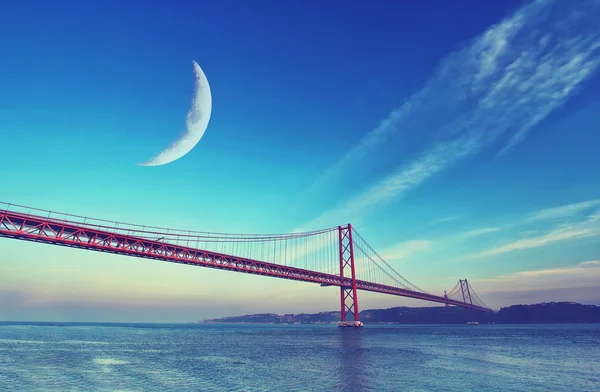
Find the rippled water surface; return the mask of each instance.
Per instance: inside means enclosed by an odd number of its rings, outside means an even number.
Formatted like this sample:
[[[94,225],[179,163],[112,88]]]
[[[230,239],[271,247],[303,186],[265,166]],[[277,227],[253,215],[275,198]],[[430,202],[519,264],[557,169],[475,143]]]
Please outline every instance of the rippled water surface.
[[[339,391],[600,391],[600,325],[504,326],[367,326],[362,329],[339,329],[334,326],[222,325],[94,325],[72,324],[0,324],[0,391],[72,390],[85,391]]]

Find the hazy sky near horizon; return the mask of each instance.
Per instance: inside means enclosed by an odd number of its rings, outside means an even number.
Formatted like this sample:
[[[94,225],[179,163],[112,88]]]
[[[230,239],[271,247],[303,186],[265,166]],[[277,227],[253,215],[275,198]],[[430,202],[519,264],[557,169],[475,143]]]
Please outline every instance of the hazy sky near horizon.
[[[39,1],[8,1],[0,5],[0,147],[0,201],[107,219],[181,229],[253,233],[317,229],[352,222],[364,236],[397,270],[424,289],[441,294],[466,276],[484,302],[495,308],[516,303],[566,300],[600,304],[600,32],[600,0],[417,2],[230,0],[158,4],[109,1],[98,4],[61,0],[51,3]],[[241,313],[337,310],[339,298],[334,288],[36,244],[0,239],[0,320],[131,321],[186,321]],[[193,59],[203,68],[212,89],[213,109],[208,129],[199,144],[183,158],[162,167],[138,167],[182,134],[193,91]],[[361,308],[428,304],[388,296],[360,293]]]

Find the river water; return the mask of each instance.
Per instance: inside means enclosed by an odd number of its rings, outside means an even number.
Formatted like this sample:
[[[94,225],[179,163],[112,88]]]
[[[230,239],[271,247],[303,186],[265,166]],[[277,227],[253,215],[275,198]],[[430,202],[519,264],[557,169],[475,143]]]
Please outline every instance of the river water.
[[[329,325],[155,325],[129,324],[26,324],[0,323],[0,391],[298,391],[600,391],[600,325],[544,325],[510,326],[490,325],[468,326],[387,326],[368,325],[361,329],[344,329]]]

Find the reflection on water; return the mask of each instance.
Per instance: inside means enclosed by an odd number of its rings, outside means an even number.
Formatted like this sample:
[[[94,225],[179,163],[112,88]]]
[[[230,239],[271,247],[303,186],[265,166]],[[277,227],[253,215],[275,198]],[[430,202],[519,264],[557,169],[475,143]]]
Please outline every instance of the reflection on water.
[[[363,344],[363,331],[359,328],[338,328],[339,332],[338,336],[340,347],[338,358],[338,366],[337,373],[339,380],[340,390],[347,391],[366,390],[368,387],[368,368],[365,363],[365,356]]]

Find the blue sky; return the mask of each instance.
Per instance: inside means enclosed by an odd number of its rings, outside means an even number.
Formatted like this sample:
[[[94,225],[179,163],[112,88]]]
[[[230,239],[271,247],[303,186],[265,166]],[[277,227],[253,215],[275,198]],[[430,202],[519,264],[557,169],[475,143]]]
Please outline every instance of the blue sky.
[[[599,1],[411,2],[357,2],[243,1],[183,2],[153,6],[144,1],[126,8],[114,0],[95,5],[78,2],[8,2],[0,11],[1,94],[0,200],[76,214],[165,227],[228,232],[284,232],[353,223],[373,246],[409,279],[433,293],[452,288],[459,278],[468,277],[483,300],[492,307],[553,300],[600,303],[600,191],[599,124],[600,8]],[[206,317],[259,311],[292,312],[338,309],[337,293],[310,285],[0,239],[0,310],[3,319],[40,320],[188,321]],[[192,59],[200,63],[212,88],[213,110],[206,134],[189,155],[163,167],[138,167],[182,134],[193,90]],[[421,304],[377,295],[361,295],[361,308]]]

